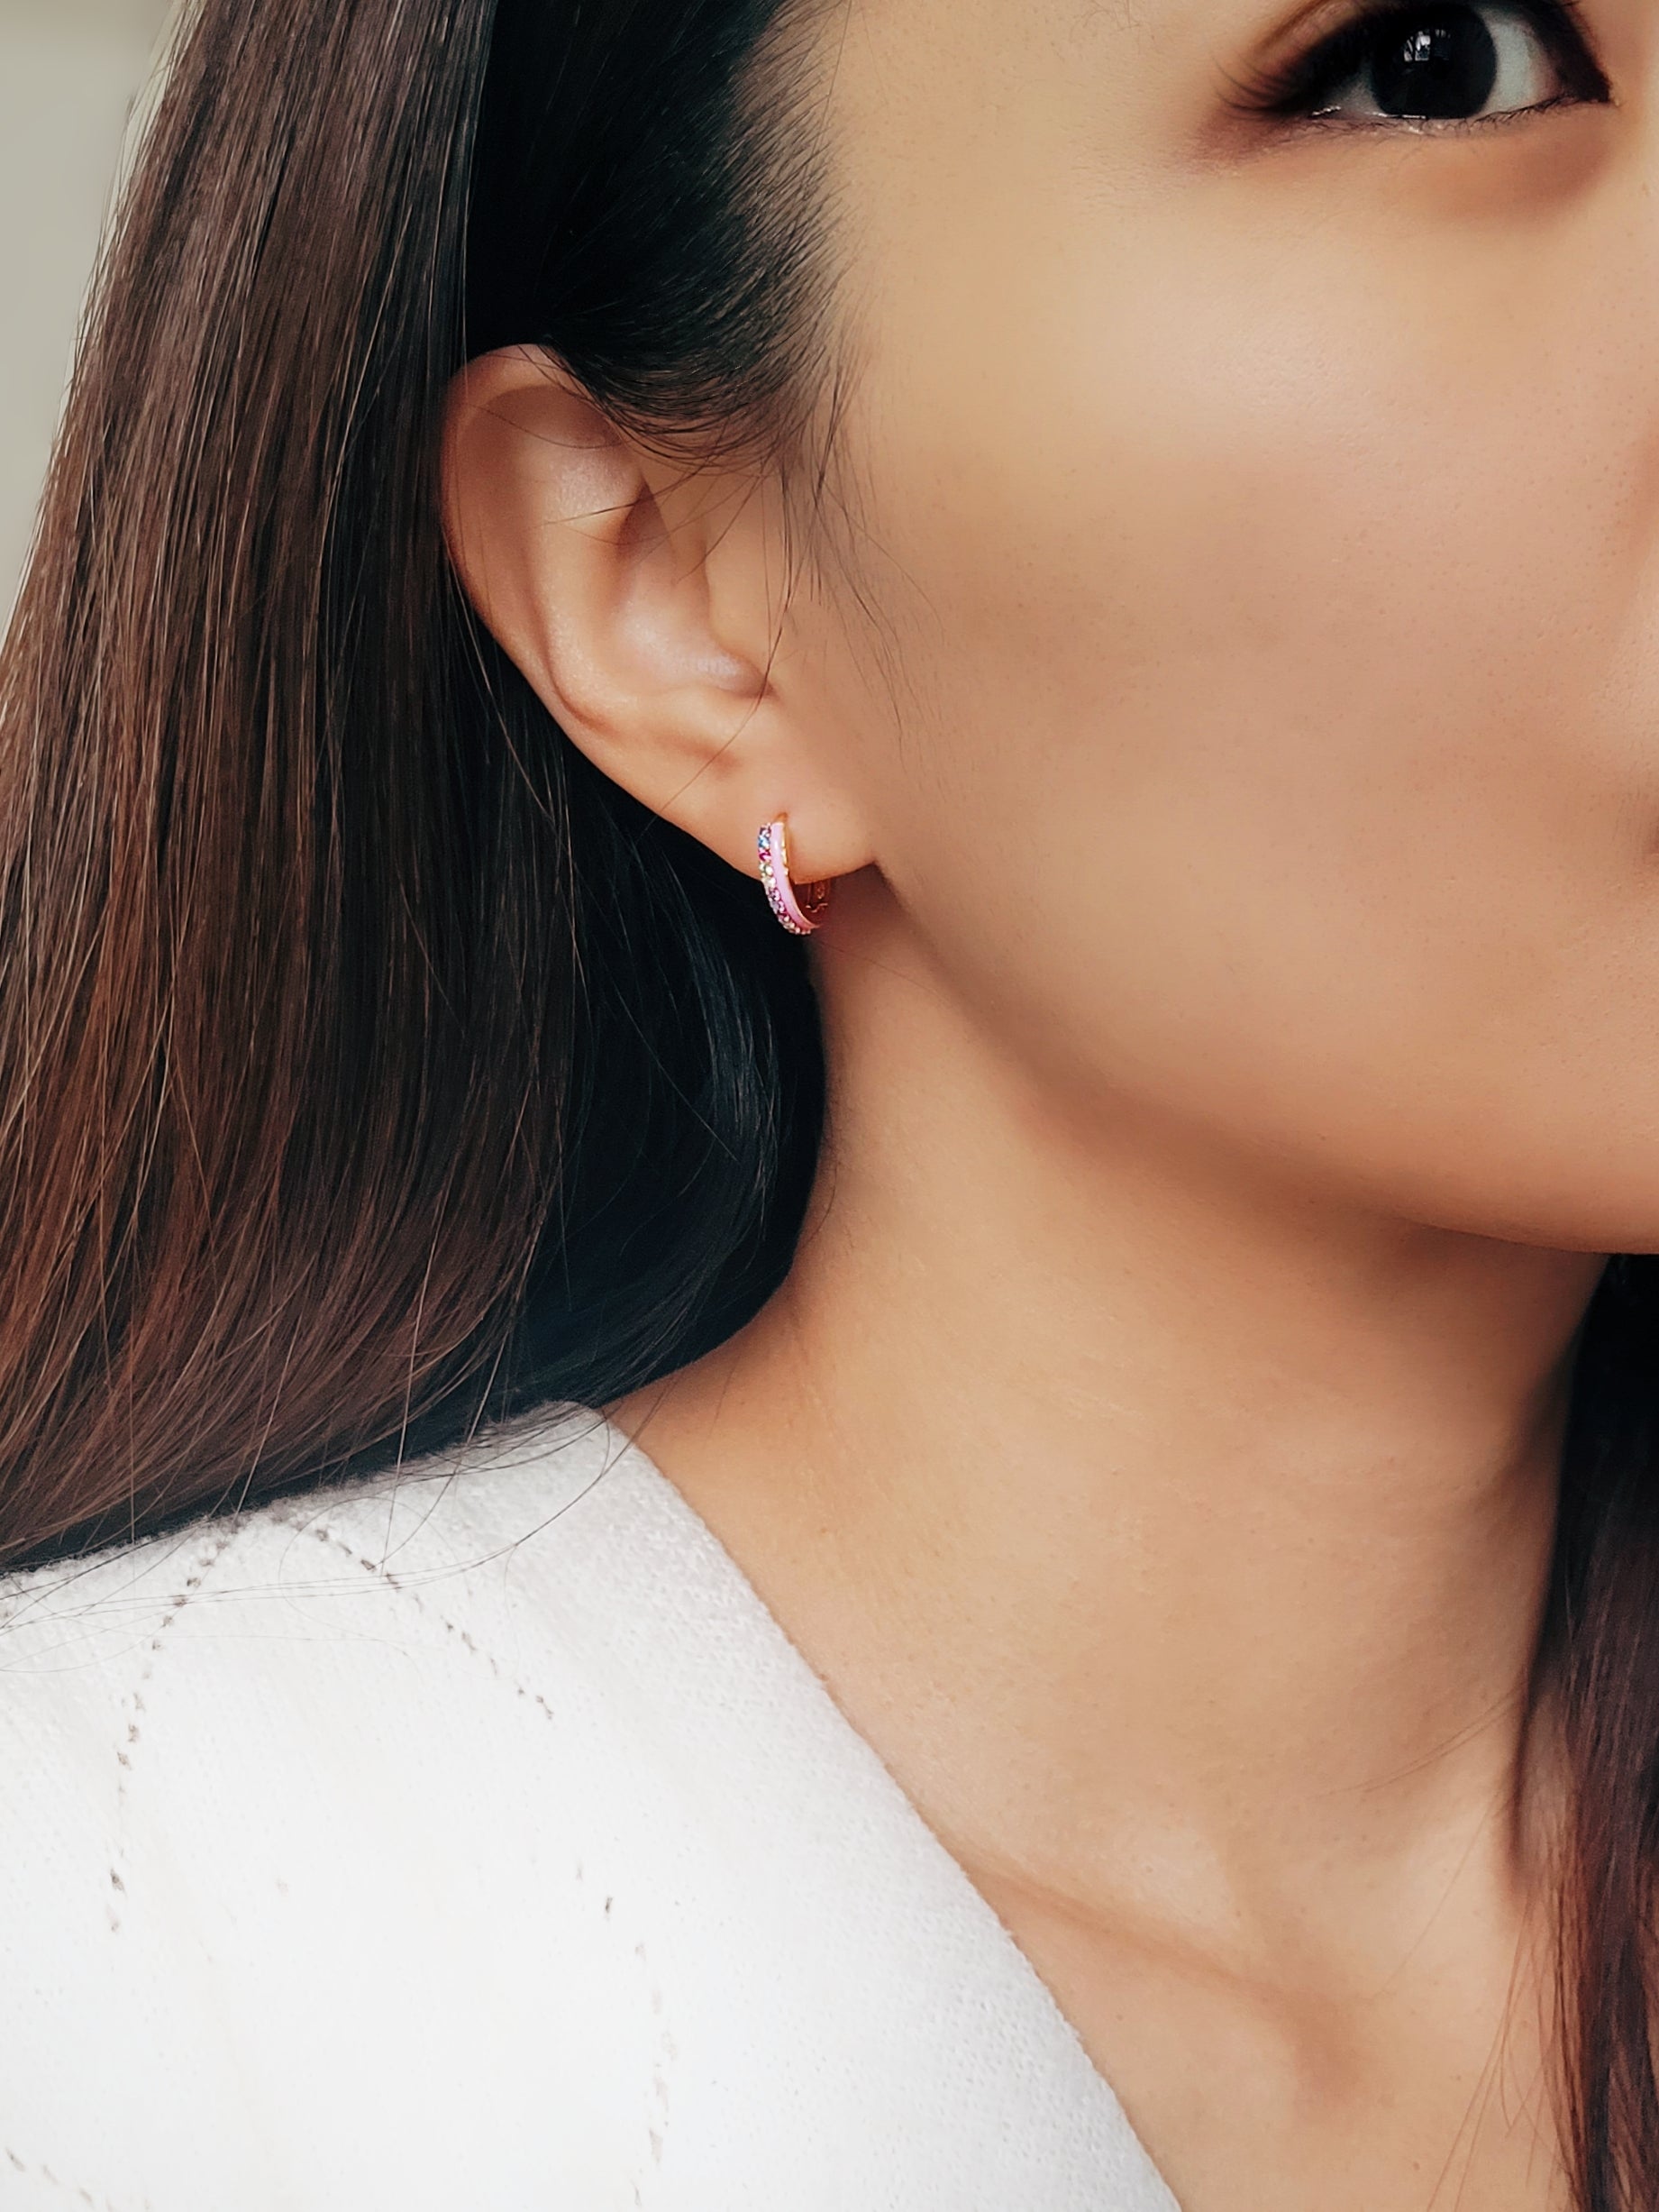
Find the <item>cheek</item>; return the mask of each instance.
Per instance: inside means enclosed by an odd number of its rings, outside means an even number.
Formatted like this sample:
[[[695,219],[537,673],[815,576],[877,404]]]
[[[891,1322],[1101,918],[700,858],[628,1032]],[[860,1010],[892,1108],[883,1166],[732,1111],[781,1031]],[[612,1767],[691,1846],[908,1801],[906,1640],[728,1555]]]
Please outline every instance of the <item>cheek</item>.
[[[878,535],[928,612],[906,639],[925,718],[888,764],[899,891],[961,982],[1060,1072],[1334,1165],[1411,1208],[1493,1226],[1506,1205],[1564,1208],[1551,1240],[1597,1242],[1572,1166],[1619,1116],[1621,1191],[1659,1233],[1659,906],[1654,862],[1659,791],[1654,402],[1607,348],[1594,384],[1572,327],[1535,332],[1300,272],[1193,265],[1170,250],[1093,295],[1134,306],[1091,313],[1085,284],[1057,327],[1052,296],[1023,303],[1042,347],[993,341],[943,364],[918,327],[873,419]]]

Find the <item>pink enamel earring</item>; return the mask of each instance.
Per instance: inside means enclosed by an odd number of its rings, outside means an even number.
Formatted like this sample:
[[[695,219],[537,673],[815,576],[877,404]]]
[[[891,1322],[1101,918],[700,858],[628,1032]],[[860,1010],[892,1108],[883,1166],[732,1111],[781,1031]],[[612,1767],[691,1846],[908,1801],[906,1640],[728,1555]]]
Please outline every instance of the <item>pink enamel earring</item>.
[[[780,924],[793,934],[807,935],[817,928],[829,900],[831,886],[826,880],[801,886],[798,892],[791,881],[788,869],[786,817],[780,816],[759,830],[758,844],[761,879],[771,909]]]

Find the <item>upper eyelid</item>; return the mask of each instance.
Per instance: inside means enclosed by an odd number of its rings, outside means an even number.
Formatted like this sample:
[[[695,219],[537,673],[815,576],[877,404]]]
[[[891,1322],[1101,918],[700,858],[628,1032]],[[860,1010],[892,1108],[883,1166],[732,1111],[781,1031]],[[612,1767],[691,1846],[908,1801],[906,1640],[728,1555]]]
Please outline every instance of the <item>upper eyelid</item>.
[[[1315,4],[1303,9],[1271,40],[1255,68],[1262,77],[1272,77],[1292,65],[1297,56],[1305,56],[1318,51],[1346,26],[1363,19],[1365,11],[1354,5],[1354,0],[1315,0]]]

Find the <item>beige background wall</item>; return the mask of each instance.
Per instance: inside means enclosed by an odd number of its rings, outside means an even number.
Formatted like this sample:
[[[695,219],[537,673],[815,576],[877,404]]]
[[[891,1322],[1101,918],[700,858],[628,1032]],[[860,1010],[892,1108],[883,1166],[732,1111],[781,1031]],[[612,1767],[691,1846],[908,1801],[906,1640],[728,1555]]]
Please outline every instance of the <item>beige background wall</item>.
[[[132,105],[146,78],[166,14],[166,0],[0,0],[0,623],[11,606],[59,407],[74,334]]]

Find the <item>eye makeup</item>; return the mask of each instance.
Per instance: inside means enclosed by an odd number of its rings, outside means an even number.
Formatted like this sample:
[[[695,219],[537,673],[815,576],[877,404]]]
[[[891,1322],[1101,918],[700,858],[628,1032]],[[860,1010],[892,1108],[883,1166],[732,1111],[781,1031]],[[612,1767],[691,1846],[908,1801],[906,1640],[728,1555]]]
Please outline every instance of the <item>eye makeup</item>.
[[[1558,105],[1611,100],[1611,89],[1590,46],[1577,0],[1444,0],[1438,5],[1402,5],[1400,0],[1356,0],[1332,27],[1312,36],[1284,59],[1228,74],[1228,106],[1236,113],[1286,120],[1326,118],[1379,123],[1463,124],[1515,121]],[[1494,96],[1511,104],[1483,113]],[[1329,23],[1331,10],[1316,12]]]

